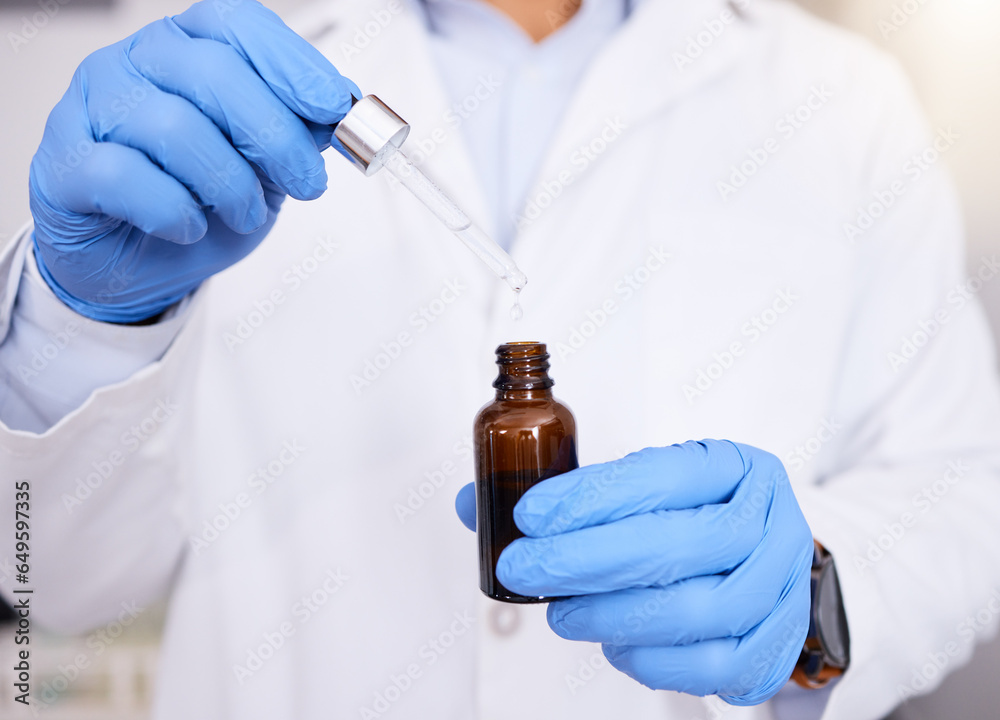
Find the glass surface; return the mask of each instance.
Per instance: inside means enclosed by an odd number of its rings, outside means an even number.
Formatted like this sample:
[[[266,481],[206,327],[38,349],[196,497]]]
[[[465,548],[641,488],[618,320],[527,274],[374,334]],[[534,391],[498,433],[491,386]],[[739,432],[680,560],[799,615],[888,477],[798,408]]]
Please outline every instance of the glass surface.
[[[833,662],[842,667],[847,666],[849,659],[849,635],[837,573],[833,563],[829,562],[823,569],[817,587],[817,620],[822,646]]]

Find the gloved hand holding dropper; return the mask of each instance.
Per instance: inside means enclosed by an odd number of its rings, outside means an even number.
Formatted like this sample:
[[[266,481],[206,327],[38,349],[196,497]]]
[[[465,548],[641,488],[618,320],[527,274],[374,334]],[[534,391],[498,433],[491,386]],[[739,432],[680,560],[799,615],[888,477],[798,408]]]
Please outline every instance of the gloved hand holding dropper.
[[[89,55],[80,65],[66,94],[52,111],[30,172],[30,204],[35,223],[34,239],[39,269],[54,292],[78,313],[101,321],[136,322],[155,316],[196,288],[203,280],[242,259],[268,234],[286,195],[305,200],[321,196],[327,184],[322,150],[331,145],[332,125],[342,119],[361,92],[316,50],[258,2],[241,3],[237,8],[202,1],[178,16],[154,22],[122,41]]]

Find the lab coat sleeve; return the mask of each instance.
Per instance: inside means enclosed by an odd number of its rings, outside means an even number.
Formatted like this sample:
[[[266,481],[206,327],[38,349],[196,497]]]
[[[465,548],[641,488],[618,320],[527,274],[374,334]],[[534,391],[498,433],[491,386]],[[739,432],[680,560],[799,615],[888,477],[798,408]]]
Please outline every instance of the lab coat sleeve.
[[[41,334],[63,332],[70,341],[62,348],[48,338],[59,352],[40,350],[40,356],[56,366],[26,366],[40,374],[28,378],[44,389],[48,373],[74,373],[74,378],[51,381],[85,395],[51,425],[34,432],[0,423],[0,561],[4,562],[0,591],[13,603],[13,588],[31,588],[31,619],[60,632],[81,632],[108,622],[127,609],[143,608],[166,593],[184,548],[182,473],[189,401],[183,399],[195,353],[192,346],[199,326],[196,298],[161,329],[106,326],[52,308],[36,313],[58,323]],[[0,338],[17,331],[15,300],[20,295],[19,282],[32,282],[22,267],[29,249],[26,237],[0,255]],[[54,409],[60,399],[31,394],[35,386],[10,377],[8,363],[0,405],[17,410],[39,405]],[[29,518],[27,583],[16,579],[15,500]],[[30,499],[15,496],[15,482],[28,482]],[[142,353],[163,354],[149,363]],[[78,323],[67,333],[65,322]],[[102,366],[101,353],[106,353],[109,361]],[[35,302],[45,298],[36,291]]]
[[[846,339],[841,380],[833,390],[833,422],[843,425],[824,451],[826,465],[817,484],[797,486],[795,491],[814,535],[835,557],[850,630],[851,658],[850,668],[831,693],[822,720],[861,720],[881,718],[905,698],[931,691],[949,673],[970,659],[975,644],[994,634],[1000,614],[1000,402],[993,345],[977,295],[986,283],[1000,283],[1000,265],[996,256],[974,257],[965,265],[959,206],[943,165],[949,149],[962,141],[951,128],[927,129],[905,81],[894,76],[887,81],[879,132],[873,135],[858,205],[874,202],[872,192],[889,189],[896,180],[904,190],[885,214],[853,240],[858,253],[856,305]],[[936,145],[938,158],[921,169],[913,156]]]
[[[157,323],[145,326],[128,326],[94,322],[77,314],[58,299],[45,282],[35,265],[29,226],[8,250],[9,280],[3,290],[5,311],[4,332],[0,333],[0,378],[5,390],[0,401],[0,419],[8,428],[42,433],[80,405],[94,389],[120,381],[162,356],[177,335],[187,315],[188,298],[167,310]]]

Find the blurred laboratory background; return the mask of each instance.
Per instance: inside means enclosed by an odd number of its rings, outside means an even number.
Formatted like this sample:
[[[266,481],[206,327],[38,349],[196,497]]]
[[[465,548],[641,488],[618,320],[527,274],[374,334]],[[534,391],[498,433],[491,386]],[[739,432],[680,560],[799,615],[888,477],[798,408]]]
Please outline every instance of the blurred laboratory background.
[[[961,140],[945,156],[960,189],[967,226],[969,267],[977,266],[983,257],[1000,253],[1000,187],[995,174],[1000,162],[1000,3],[996,0],[798,0],[807,10],[860,34],[899,58],[910,76],[934,127],[953,128]],[[41,138],[47,114],[66,89],[75,67],[89,52],[120,39],[152,20],[184,10],[189,0],[0,0],[0,247],[4,246],[29,218],[27,180],[29,162]],[[47,706],[41,716],[61,720],[137,720],[148,716],[163,608],[148,608],[126,623],[109,625],[102,634],[79,638],[42,637],[35,657],[46,665],[35,669],[35,683]],[[892,720],[965,720],[1000,717],[1000,688],[995,669],[1000,666],[1000,641],[979,648],[971,663],[949,676],[934,693],[908,702],[893,714]],[[981,295],[996,335],[1000,329],[1000,282],[985,283]],[[0,718],[12,709],[10,662],[0,665]],[[11,40],[10,33],[22,34],[24,23],[41,11],[46,16],[26,44]],[[263,0],[286,19],[309,0]],[[11,632],[0,626],[0,658],[14,658]],[[90,661],[85,669],[73,672],[74,658],[82,654]],[[0,572],[0,582],[10,582],[10,576]]]

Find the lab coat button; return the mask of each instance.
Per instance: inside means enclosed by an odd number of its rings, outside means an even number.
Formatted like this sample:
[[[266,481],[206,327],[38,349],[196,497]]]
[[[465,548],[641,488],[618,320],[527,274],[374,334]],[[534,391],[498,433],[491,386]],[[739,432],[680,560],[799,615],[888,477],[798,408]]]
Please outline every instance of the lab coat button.
[[[489,626],[492,632],[496,635],[502,637],[513,635],[518,629],[521,623],[520,609],[515,605],[498,602],[494,603],[489,613]]]

